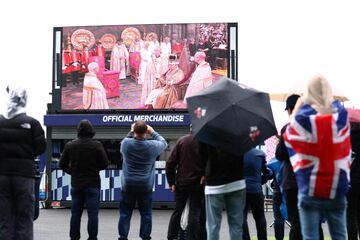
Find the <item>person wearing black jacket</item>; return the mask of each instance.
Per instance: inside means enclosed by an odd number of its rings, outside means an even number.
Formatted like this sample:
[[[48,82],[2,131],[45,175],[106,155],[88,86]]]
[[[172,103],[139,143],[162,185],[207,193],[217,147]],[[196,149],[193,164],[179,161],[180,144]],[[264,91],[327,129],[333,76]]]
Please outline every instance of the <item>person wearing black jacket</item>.
[[[168,233],[167,238],[172,240],[177,238],[180,225],[180,221],[182,212],[185,207],[188,197],[189,199],[189,215],[187,231],[187,239],[191,240],[198,239],[204,239],[205,229],[204,207],[202,205],[204,198],[204,191],[203,187],[200,183],[202,176],[204,175],[203,170],[204,168],[201,161],[198,148],[198,141],[194,139],[191,134],[187,134],[179,139],[174,147],[166,164],[166,174],[169,185],[172,192],[175,192],[175,208],[169,222]]]
[[[202,161],[205,168],[205,196],[206,220],[207,240],[219,240],[219,232],[221,224],[222,210],[226,209],[229,228],[230,239],[233,240],[238,239],[242,239],[243,212],[245,204],[246,194],[246,185],[243,170],[243,155],[238,156],[225,152],[218,148],[203,143],[199,143],[199,150]]]
[[[289,234],[289,240],[302,240],[300,222],[298,209],[297,205],[298,201],[298,190],[297,183],[295,177],[289,157],[288,152],[283,139],[283,134],[286,130],[288,123],[281,129],[281,132],[278,145],[277,144],[275,155],[278,160],[283,162],[282,165],[282,180],[281,184],[285,198],[286,202],[288,216],[291,226]],[[293,94],[288,97],[286,101],[286,107],[285,109],[290,117],[297,101],[300,96],[296,94]]]
[[[5,240],[12,239],[33,240],[33,227],[35,192],[35,166],[34,161],[36,157],[45,151],[46,145],[44,132],[39,122],[26,114],[27,93],[25,89],[21,88],[17,88],[11,89],[7,88],[9,95],[6,112],[0,116],[0,201],[1,205],[0,212],[0,239]]]
[[[359,212],[360,210],[360,150],[360,123],[351,123],[351,142],[352,146],[353,158],[351,165],[350,174],[350,186],[349,191],[347,195],[348,204],[347,209],[347,232],[349,240],[355,240],[359,239],[360,235],[360,226],[358,220],[360,216]]]
[[[89,240],[96,240],[98,232],[98,216],[100,196],[100,180],[99,171],[105,169],[109,163],[107,156],[102,144],[98,141],[94,140],[95,131],[90,121],[86,120],[81,120],[77,129],[77,134],[78,138],[67,143],[64,148],[63,152],[61,156],[59,166],[67,173],[71,175],[71,193],[72,201],[70,227],[70,238],[76,240],[80,239],[80,225],[82,212],[85,204],[86,203],[88,215],[88,228]]]

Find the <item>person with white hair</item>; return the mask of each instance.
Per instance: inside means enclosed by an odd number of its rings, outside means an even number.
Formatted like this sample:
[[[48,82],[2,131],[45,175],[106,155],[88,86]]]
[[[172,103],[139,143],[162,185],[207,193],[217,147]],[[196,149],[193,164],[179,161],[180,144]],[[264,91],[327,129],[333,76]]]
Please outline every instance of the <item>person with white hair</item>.
[[[319,223],[323,213],[329,225],[330,234],[332,239],[346,239],[346,195],[349,188],[349,169],[351,157],[350,130],[347,111],[339,101],[334,101],[330,84],[322,75],[315,75],[310,81],[303,97],[299,98],[294,109],[293,115],[289,125],[283,135],[290,159],[295,175],[299,191],[298,194],[298,204],[301,227],[301,231],[303,239],[319,239]]]
[[[141,64],[143,63],[143,60],[146,61],[146,67],[142,84],[142,89],[140,103],[144,106],[148,97],[153,89],[155,89],[157,80],[160,76],[160,72],[162,72],[163,64],[163,59],[161,56],[161,51],[160,47],[155,47],[155,49],[153,49],[153,53],[150,54],[150,58],[144,59],[143,58]],[[149,53],[149,50],[144,50],[144,54],[145,52]],[[143,52],[142,51],[141,56],[143,56]]]
[[[205,61],[207,55],[203,52],[197,52],[194,57],[194,60],[198,65],[193,74],[191,78],[185,94],[184,101],[186,101],[186,98],[192,96],[203,89],[209,86],[213,83],[213,78],[211,70],[209,63]]]
[[[171,46],[170,39],[169,37],[165,37],[163,42],[160,43],[161,53],[167,57],[169,57],[171,53]]]
[[[150,65],[152,60],[151,56],[151,52],[149,49],[149,42],[145,41],[147,42],[144,42],[142,47],[141,48],[140,55],[141,61],[140,59],[139,74],[137,81],[138,84],[144,84],[146,81],[147,75],[146,77],[147,71],[147,67],[149,63]]]
[[[106,97],[106,91],[104,87],[98,78],[96,74],[99,70],[99,66],[97,62],[93,62],[88,65],[88,68],[89,72],[85,74],[84,82],[83,87],[83,108],[86,109],[109,109],[108,103]]]
[[[26,90],[20,87],[12,89],[8,87],[8,99],[6,112],[0,116],[0,200],[1,204],[0,213],[0,239],[12,239],[33,240],[33,226],[35,195],[35,164],[34,159],[45,151],[46,145],[44,132],[39,121],[31,117],[26,114],[27,94]]]

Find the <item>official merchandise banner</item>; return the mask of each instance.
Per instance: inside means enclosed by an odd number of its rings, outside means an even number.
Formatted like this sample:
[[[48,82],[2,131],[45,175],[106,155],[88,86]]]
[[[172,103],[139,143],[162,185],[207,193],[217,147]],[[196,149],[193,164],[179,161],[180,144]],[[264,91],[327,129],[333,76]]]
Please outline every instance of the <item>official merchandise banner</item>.
[[[191,124],[190,115],[181,113],[179,114],[60,114],[44,115],[44,125],[49,126],[77,126],[81,120],[86,119],[90,121],[95,126],[126,126],[131,125],[134,121],[139,120],[145,120],[148,124],[156,126],[157,125],[182,126],[187,126]]]

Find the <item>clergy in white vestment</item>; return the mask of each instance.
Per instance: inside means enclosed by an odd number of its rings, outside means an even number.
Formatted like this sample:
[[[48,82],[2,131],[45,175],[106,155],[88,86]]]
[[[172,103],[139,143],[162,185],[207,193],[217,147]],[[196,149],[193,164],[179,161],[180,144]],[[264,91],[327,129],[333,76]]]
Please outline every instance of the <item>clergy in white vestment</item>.
[[[125,79],[126,77],[126,64],[130,63],[129,62],[129,53],[124,43],[120,40],[118,40],[116,44],[114,46],[111,53],[110,66],[110,70],[120,72],[119,77],[119,79]]]
[[[161,51],[161,53],[168,56],[171,54],[171,46],[170,39],[169,37],[165,37],[163,43],[162,41],[160,45]]]
[[[106,91],[102,84],[98,78],[96,73],[99,71],[99,67],[98,63],[94,62],[93,62],[88,65],[88,68],[89,72],[85,74],[83,86],[83,108],[86,109],[109,109],[109,108],[106,96]]]
[[[150,62],[151,64],[151,53],[148,48],[149,48],[149,42],[144,42],[143,46],[140,51],[140,59],[141,57],[139,69],[138,84],[143,84],[145,81],[145,77],[147,66]]]
[[[194,57],[194,60],[198,65],[195,70],[190,80],[190,82],[187,88],[184,99],[184,100],[186,104],[186,98],[192,96],[203,89],[209,86],[213,83],[213,78],[211,70],[209,63],[205,61],[206,56],[204,52],[197,52]]]
[[[162,61],[162,66],[160,72],[161,75],[165,74],[165,73],[168,69],[169,61],[169,57],[171,53],[171,46],[170,39],[169,37],[165,37],[164,40],[164,42],[161,42],[160,45]]]
[[[151,41],[149,41],[149,48],[148,48],[151,53],[154,53],[154,50],[158,47],[160,47],[160,45],[157,39],[155,38],[157,37],[153,37]]]
[[[162,60],[160,52],[160,47],[154,48],[154,52],[155,53],[151,54],[151,61],[147,64],[143,82],[142,87],[141,104],[145,105],[148,97],[152,90],[156,88],[157,79],[160,78],[160,70],[162,67]]]

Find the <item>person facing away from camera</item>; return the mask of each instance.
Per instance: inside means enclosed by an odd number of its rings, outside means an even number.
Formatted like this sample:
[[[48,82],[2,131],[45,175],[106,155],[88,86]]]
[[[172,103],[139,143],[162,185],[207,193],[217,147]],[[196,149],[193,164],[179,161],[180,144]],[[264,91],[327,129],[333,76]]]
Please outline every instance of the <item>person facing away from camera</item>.
[[[230,239],[235,240],[242,239],[243,235],[243,214],[246,197],[246,186],[243,169],[243,155],[238,156],[224,151],[217,147],[212,146],[202,142],[199,142],[199,151],[203,165],[205,168],[205,198],[206,222],[207,240],[217,240],[221,239],[219,233],[221,224],[222,212],[225,207],[226,210],[229,228]]]
[[[277,145],[275,154],[277,159],[283,163],[280,169],[282,175],[281,186],[285,200],[286,200],[286,206],[288,215],[288,219],[291,225],[289,233],[289,240],[302,240],[301,232],[301,228],[298,209],[297,207],[298,199],[298,188],[297,184],[293,170],[285,144],[282,134],[284,133],[288,124],[288,123],[282,127],[280,136],[279,141]],[[301,96],[297,94],[293,94],[286,98],[286,104],[285,111],[287,111],[289,118],[293,112],[295,106],[298,99]]]
[[[244,154],[244,172],[246,184],[246,198],[244,211],[243,234],[243,240],[249,240],[251,239],[247,221],[247,215],[250,209],[256,224],[257,238],[259,240],[267,240],[267,231],[266,220],[264,210],[264,197],[262,187],[263,183],[264,185],[270,177],[272,172],[266,165],[266,158],[265,153],[261,150],[257,148],[253,148]]]
[[[120,204],[120,216],[118,226],[119,240],[127,240],[129,232],[132,213],[136,202],[141,216],[140,231],[139,235],[141,239],[146,240],[151,239],[152,223],[152,191],[154,183],[155,171],[155,162],[157,157],[167,148],[167,141],[149,125],[147,125],[145,121],[139,120],[132,124],[131,129],[127,136],[122,140],[120,150],[123,157],[123,169],[121,177],[121,182],[122,190]]]
[[[40,123],[35,119],[26,114],[27,96],[27,91],[23,88],[11,88],[7,87],[8,97],[6,112],[0,116],[0,200],[1,204],[0,213],[0,240],[6,240],[10,239],[33,240],[33,225],[35,197],[35,166],[34,162],[35,158],[44,152],[46,148],[45,135]]]
[[[171,240],[178,239],[178,234],[180,227],[180,222],[182,213],[189,198],[189,212],[187,230],[187,240],[206,240],[204,204],[204,187],[201,181],[204,174],[204,167],[200,157],[198,142],[191,133],[190,133],[180,138],[172,150],[169,158],[166,163],[166,175],[169,185],[171,191],[175,193],[175,208],[170,219],[168,228],[167,239]]]
[[[71,176],[71,193],[72,201],[70,227],[70,237],[72,240],[76,240],[80,239],[80,234],[81,218],[84,207],[84,204],[86,204],[88,215],[88,223],[87,227],[89,236],[88,240],[97,240],[98,228],[98,217],[100,197],[100,190],[101,182],[99,174],[100,171],[105,169],[109,163],[106,153],[102,144],[98,141],[93,139],[95,131],[90,121],[86,120],[81,120],[77,128],[77,138],[71,141],[66,144],[62,153],[59,164],[60,168],[62,169]]]
[[[322,213],[327,221],[332,239],[346,239],[346,218],[345,214],[346,206],[346,196],[349,186],[349,169],[351,157],[350,130],[347,111],[339,101],[334,101],[332,93],[332,89],[327,79],[320,75],[316,75],[310,81],[303,97],[298,100],[289,124],[283,136],[295,175],[299,191],[298,198],[298,204],[301,227],[301,231],[303,239],[319,239],[319,225]]]

